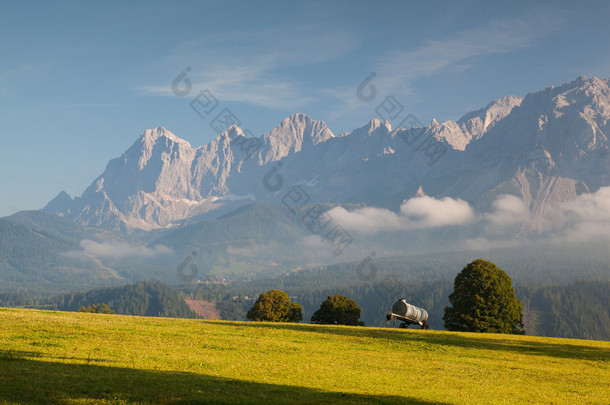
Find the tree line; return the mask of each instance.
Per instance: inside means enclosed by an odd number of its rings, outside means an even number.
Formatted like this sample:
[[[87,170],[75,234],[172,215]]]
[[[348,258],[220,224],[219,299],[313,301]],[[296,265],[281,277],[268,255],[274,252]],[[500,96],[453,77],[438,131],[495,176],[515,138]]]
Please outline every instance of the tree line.
[[[247,283],[215,284],[182,287],[182,292],[161,283],[145,282],[127,286],[100,289],[82,293],[70,293],[48,298],[41,297],[30,292],[0,293],[0,306],[11,307],[22,307],[78,311],[81,306],[88,307],[94,304],[105,303],[118,314],[178,317],[195,317],[183,300],[186,296],[215,302],[223,320],[247,320],[247,313],[253,306],[255,297],[272,289],[280,289],[301,304],[303,320],[309,321],[325,300],[330,296],[343,296],[355,301],[361,309],[360,321],[369,326],[386,326],[385,315],[397,299],[404,298],[411,304],[424,308],[428,311],[430,329],[444,329],[444,311],[450,304],[448,297],[454,290],[454,283],[446,279],[429,282],[423,274],[408,273],[404,278],[398,278],[381,267],[377,278],[371,282],[359,282],[353,278],[354,267],[339,265],[328,273],[329,269],[315,269],[295,273],[285,276],[254,280]],[[610,280],[581,281],[560,285],[543,285],[516,283],[514,290],[523,307],[523,322],[526,333],[532,335],[603,340],[610,340],[610,303],[606,296],[610,290]]]
[[[235,283],[228,285],[213,284],[183,288],[186,294],[196,298],[215,302],[223,320],[247,320],[247,313],[253,305],[253,298],[271,289],[282,290],[295,299],[302,307],[303,319],[309,320],[327,297],[334,295],[346,296],[355,301],[362,310],[360,320],[368,326],[385,326],[387,322],[385,315],[397,299],[404,298],[411,304],[424,308],[429,312],[429,328],[441,330],[445,328],[444,322],[445,308],[450,306],[449,296],[454,290],[454,282],[444,279],[430,282],[414,274],[409,274],[404,278],[388,277],[380,268],[378,282],[356,283],[350,273],[349,265],[339,265],[344,277],[335,274],[325,275],[325,270],[309,270],[284,276],[257,280],[246,283]],[[530,335],[603,340],[610,340],[610,302],[607,297],[610,290],[610,280],[590,280],[558,285],[516,283],[514,287],[515,296],[522,302],[524,331]]]
[[[135,284],[118,287],[107,287],[84,292],[75,292],[47,298],[39,298],[24,294],[0,294],[0,306],[39,308],[43,309],[79,312],[82,308],[92,310],[100,305],[105,305],[111,310],[118,314],[126,315],[172,317],[181,318],[195,318],[196,316],[184,301],[184,295],[175,289],[160,282],[140,282]]]

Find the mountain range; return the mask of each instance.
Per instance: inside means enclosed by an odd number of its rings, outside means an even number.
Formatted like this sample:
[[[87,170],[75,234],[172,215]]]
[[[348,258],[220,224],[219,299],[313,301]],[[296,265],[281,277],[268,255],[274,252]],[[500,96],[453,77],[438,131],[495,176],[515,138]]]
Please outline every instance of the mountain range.
[[[432,122],[427,126],[392,129],[388,122],[375,119],[349,133],[336,136],[325,124],[301,113],[286,118],[277,127],[257,138],[246,138],[240,127],[232,126],[208,144],[196,148],[163,127],[146,130],[126,152],[109,162],[105,170],[80,196],[73,198],[62,192],[44,207],[44,211],[62,216],[79,224],[116,230],[173,228],[206,218],[213,218],[254,200],[280,204],[291,189],[298,186],[301,200],[294,203],[347,203],[398,210],[405,200],[423,193],[438,198],[449,197],[464,200],[478,210],[488,209],[500,194],[514,195],[523,201],[532,214],[529,226],[534,229],[541,228],[543,213],[554,203],[567,201],[610,185],[609,135],[610,131],[610,80],[580,76],[574,81],[528,94],[524,97],[510,96],[495,100],[482,109],[467,114],[456,121]]]
[[[109,162],[104,172],[78,197],[72,198],[63,191],[40,211],[25,211],[0,219],[0,291],[61,292],[156,279],[172,284],[194,283],[209,276],[237,280],[350,261],[361,262],[363,256],[374,257],[378,265],[383,257],[459,252],[471,257],[514,257],[515,250],[527,245],[533,258],[519,264],[523,278],[569,272],[557,263],[588,262],[579,274],[589,273],[608,277],[607,257],[610,222],[609,134],[610,106],[609,80],[579,77],[575,81],[533,92],[522,98],[508,95],[455,121],[393,129],[388,122],[375,119],[349,133],[335,135],[325,124],[300,113],[286,118],[275,128],[259,137],[246,137],[239,127],[230,127],[205,146],[195,147],[164,128],[147,129],[123,155]],[[331,221],[324,234],[310,221],[312,212],[327,213]],[[532,262],[538,270],[528,277]]]

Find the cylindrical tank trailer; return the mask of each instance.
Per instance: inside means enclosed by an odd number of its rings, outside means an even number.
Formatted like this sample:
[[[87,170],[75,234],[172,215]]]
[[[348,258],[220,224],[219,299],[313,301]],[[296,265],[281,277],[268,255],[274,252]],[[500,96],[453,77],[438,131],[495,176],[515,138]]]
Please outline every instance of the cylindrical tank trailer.
[[[404,328],[411,324],[416,325],[420,325],[422,329],[428,329],[427,321],[428,319],[428,314],[425,309],[409,304],[404,298],[398,300],[392,307],[392,311],[387,313],[387,321],[394,319],[394,321],[397,319],[403,322],[399,327]]]

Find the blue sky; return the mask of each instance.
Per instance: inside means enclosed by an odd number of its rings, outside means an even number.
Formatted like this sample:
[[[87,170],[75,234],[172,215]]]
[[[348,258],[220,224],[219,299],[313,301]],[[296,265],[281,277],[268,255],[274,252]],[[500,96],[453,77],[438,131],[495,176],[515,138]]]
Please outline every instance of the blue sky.
[[[217,100],[219,109],[228,108],[253,134],[261,135],[292,113],[303,112],[327,123],[334,133],[353,130],[376,116],[375,109],[385,97],[394,95],[405,110],[427,125],[431,119],[451,120],[509,94],[522,96],[531,91],[573,80],[580,75],[610,78],[610,2],[535,1],[489,2],[353,1],[285,2],[218,1],[210,2],[162,1],[99,2],[87,1],[25,2],[1,0],[0,5],[0,217],[20,210],[41,208],[61,190],[77,196],[103,171],[108,160],[122,154],[145,129],[163,126],[198,147],[217,136],[209,124],[213,117],[201,118],[189,105],[206,88]],[[355,90],[373,71],[376,96],[372,101],[361,101]],[[171,82],[187,68],[192,91],[181,97],[172,92]]]

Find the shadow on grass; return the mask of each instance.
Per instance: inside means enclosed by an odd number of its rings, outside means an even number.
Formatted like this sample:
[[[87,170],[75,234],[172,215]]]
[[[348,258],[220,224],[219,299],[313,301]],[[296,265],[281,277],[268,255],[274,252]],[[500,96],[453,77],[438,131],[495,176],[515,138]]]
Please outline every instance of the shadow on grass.
[[[35,358],[57,360],[61,360],[80,361],[88,363],[110,363],[111,361],[106,359],[102,359],[90,357],[59,356],[31,351],[2,350],[0,351],[0,361],[4,360],[8,360],[28,358]]]
[[[275,403],[331,404],[340,403],[397,403],[430,404],[427,402],[407,397],[391,396],[377,396],[330,392],[309,388],[250,382],[183,372],[168,372],[123,368],[99,365],[78,364],[48,361],[28,358],[29,352],[12,352],[0,351],[0,402],[11,402],[23,404],[46,404],[69,403],[73,401],[103,403],[163,403],[167,404],[250,403],[270,402]]]
[[[503,335],[507,338],[498,337],[492,338],[483,333],[468,336],[434,331],[387,329],[380,329],[348,327],[286,323],[254,323],[245,322],[234,324],[237,326],[278,329],[310,332],[315,333],[357,337],[386,339],[408,343],[414,341],[438,345],[477,349],[505,351],[529,355],[537,355],[571,359],[599,361],[610,361],[610,348],[592,347],[576,343],[568,343],[570,339],[564,339],[567,343],[543,342],[538,342],[520,339],[511,335]],[[225,325],[226,323],[214,322]]]

